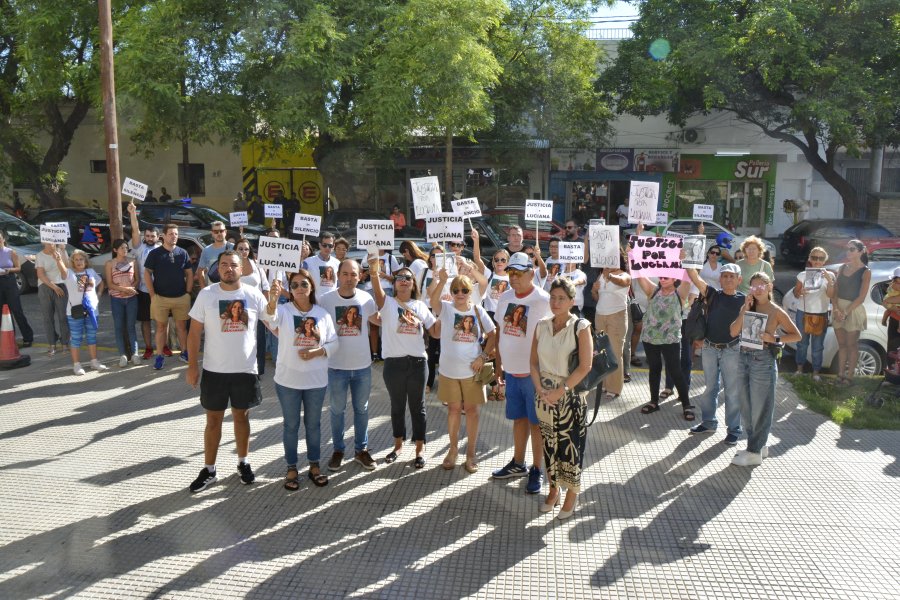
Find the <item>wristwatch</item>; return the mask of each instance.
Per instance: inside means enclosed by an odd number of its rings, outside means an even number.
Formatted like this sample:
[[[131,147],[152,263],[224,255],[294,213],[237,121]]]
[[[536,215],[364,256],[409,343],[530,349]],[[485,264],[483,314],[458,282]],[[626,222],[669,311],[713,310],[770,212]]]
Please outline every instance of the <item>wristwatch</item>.
[[[571,390],[568,385],[564,382],[563,384],[563,388],[566,393],[570,392]]]

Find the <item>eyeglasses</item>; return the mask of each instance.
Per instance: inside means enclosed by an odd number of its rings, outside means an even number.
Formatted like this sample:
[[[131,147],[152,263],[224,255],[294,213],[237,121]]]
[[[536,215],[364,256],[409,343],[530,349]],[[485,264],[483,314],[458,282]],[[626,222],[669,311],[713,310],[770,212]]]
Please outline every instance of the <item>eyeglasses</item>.
[[[529,257],[534,258],[535,256],[535,254],[533,253],[526,253]]]
[[[224,229],[212,229],[212,233],[224,233],[227,231]]]
[[[320,246],[320,247],[327,248],[333,248],[334,246],[334,244],[321,243]]]
[[[411,282],[412,280],[412,275],[403,274],[401,275],[396,275],[394,279],[396,283],[397,282]]]
[[[824,256],[816,256],[810,255],[810,260],[818,261],[822,261],[826,260],[826,257]]]
[[[466,294],[470,293],[470,289],[466,288],[455,288],[451,289],[452,294],[454,295],[462,293],[462,294]]]
[[[494,262],[503,263],[507,263],[508,261],[507,259],[502,257],[498,257],[493,259]]]
[[[721,255],[721,253],[717,251],[710,251],[708,254],[712,255],[717,256]]]
[[[304,289],[310,288],[310,283],[307,281],[302,281],[298,282],[293,282],[289,285],[291,290],[295,290],[299,288]]]
[[[450,242],[448,245],[451,247],[461,247],[465,245],[463,243],[455,242]]]
[[[750,286],[751,291],[760,291],[769,289],[767,284],[758,284],[756,285]]]

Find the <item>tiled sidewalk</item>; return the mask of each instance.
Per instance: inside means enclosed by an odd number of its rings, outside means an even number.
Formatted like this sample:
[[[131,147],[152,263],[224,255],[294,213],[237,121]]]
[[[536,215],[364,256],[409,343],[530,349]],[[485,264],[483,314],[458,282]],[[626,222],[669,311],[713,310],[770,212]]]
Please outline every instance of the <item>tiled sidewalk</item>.
[[[170,360],[162,373],[143,367],[72,377],[68,357],[45,358],[36,348],[32,367],[0,373],[0,500],[5,508],[0,533],[0,598],[64,597],[249,598],[523,598],[900,598],[900,570],[895,554],[900,542],[900,433],[845,431],[799,405],[788,385],[780,385],[770,458],[753,470],[728,465],[734,451],[721,443],[722,435],[689,437],[678,406],[670,401],[652,416],[637,413],[647,396],[646,373],[637,369],[622,398],[605,406],[590,432],[580,505],[574,518],[562,523],[536,510],[543,498],[524,494],[524,479],[491,482],[488,474],[511,458],[511,430],[499,402],[484,407],[479,445],[480,473],[446,472],[439,465],[447,450],[446,411],[433,396],[429,397],[428,465],[421,472],[411,468],[411,447],[391,466],[380,462],[392,443],[386,398],[378,365],[370,408],[370,444],[379,469],[367,473],[351,462],[321,490],[303,477],[300,492],[282,489],[281,416],[270,373],[264,377],[265,403],[252,413],[251,461],[259,478],[253,486],[242,486],[236,474],[233,438],[228,418],[219,459],[220,482],[196,496],[186,490],[202,465],[203,416],[195,392],[183,383],[184,365]],[[323,413],[323,460],[331,455],[329,414]],[[694,376],[693,394],[701,392],[702,377]],[[352,449],[352,429],[345,438]]]

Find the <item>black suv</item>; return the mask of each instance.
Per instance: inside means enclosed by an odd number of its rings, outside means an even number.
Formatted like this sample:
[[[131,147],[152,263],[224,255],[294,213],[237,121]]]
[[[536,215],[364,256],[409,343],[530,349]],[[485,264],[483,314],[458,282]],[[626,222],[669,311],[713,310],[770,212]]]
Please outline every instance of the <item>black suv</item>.
[[[105,211],[100,209],[84,207],[59,207],[61,208],[46,209],[37,213],[29,222],[36,227],[48,223],[68,222],[70,231],[69,244],[83,250],[90,255],[97,255],[110,250],[111,241],[109,214]]]
[[[240,233],[237,228],[231,227],[229,217],[208,206],[197,204],[178,204],[147,202],[136,203],[138,220],[143,230],[149,225],[160,227],[167,223],[204,230],[209,230],[213,221],[222,221],[228,230],[227,236],[240,237]],[[265,235],[266,227],[255,223],[251,223],[243,228],[243,235],[251,244],[255,248],[261,235]],[[123,216],[127,222],[127,205],[123,205]]]
[[[844,259],[847,242],[852,239],[858,239],[865,243],[879,241],[894,237],[893,233],[881,225],[864,221],[843,219],[815,219],[801,221],[786,230],[781,241],[780,252],[782,257],[791,264],[804,265],[811,249],[818,246],[824,248],[829,255],[829,262],[840,262]]]

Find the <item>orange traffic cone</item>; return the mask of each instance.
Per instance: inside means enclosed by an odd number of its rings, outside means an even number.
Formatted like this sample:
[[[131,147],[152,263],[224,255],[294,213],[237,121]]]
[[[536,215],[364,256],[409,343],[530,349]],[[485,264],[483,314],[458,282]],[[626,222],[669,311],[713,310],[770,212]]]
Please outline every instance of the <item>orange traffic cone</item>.
[[[2,325],[0,325],[0,369],[10,369],[22,367],[30,365],[32,358],[28,355],[21,355],[15,340],[15,334],[11,314],[8,306],[4,304],[2,310]]]

